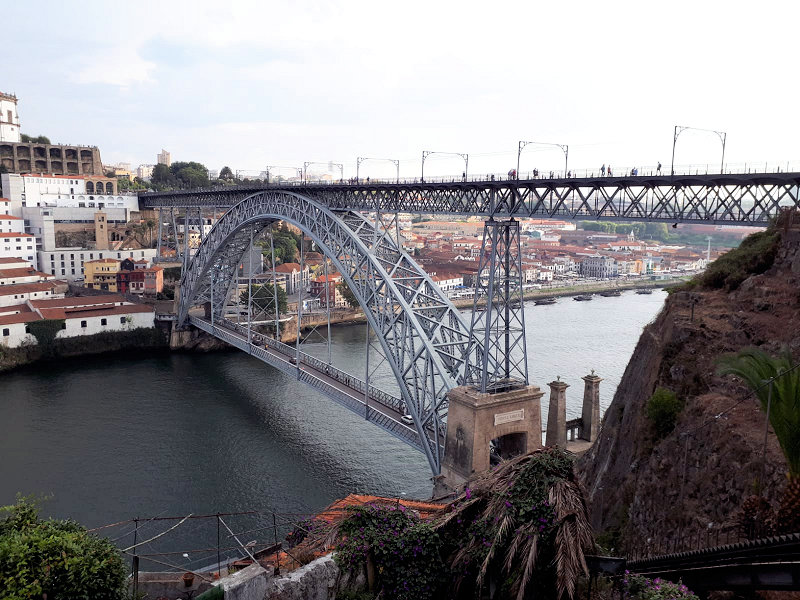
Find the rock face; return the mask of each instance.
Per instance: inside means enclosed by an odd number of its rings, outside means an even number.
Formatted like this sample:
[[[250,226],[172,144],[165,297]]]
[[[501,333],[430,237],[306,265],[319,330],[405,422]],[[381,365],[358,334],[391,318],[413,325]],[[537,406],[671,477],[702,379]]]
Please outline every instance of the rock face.
[[[749,389],[732,377],[721,377],[716,374],[718,356],[754,345],[774,354],[787,345],[800,360],[800,274],[800,229],[782,231],[782,240],[773,266],[765,273],[749,277],[735,290],[698,290],[671,293],[657,319],[644,330],[604,419],[597,443],[579,460],[578,467],[589,495],[594,529],[614,533],[607,544],[631,546],[645,540],[664,545],[726,523],[731,524],[744,499],[754,493],[754,485],[765,469],[765,495],[776,506],[785,481],[786,464],[774,434],[769,433],[765,468],[762,456],[765,416]],[[672,390],[685,404],[673,432],[659,440],[646,413],[646,404],[658,386]]]

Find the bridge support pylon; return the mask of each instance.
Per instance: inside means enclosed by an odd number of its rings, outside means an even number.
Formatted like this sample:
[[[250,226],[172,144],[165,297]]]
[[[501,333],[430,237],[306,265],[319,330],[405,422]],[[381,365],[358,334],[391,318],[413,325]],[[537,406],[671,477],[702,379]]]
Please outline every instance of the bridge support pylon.
[[[540,400],[544,393],[536,386],[519,385],[492,393],[483,393],[473,386],[462,386],[452,389],[448,394],[448,424],[441,480],[436,483],[450,489],[455,489],[474,476],[489,469],[493,458],[509,458],[541,448],[541,425]]]

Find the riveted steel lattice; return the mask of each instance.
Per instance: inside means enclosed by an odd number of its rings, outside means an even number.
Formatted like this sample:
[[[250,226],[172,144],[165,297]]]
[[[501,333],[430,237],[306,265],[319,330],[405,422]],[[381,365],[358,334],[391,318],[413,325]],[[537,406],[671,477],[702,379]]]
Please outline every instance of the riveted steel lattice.
[[[329,257],[357,298],[380,342],[387,360],[398,382],[404,404],[414,422],[433,472],[439,473],[442,448],[435,433],[444,431],[446,412],[446,395],[449,390],[476,376],[468,373],[467,353],[480,351],[480,343],[470,343],[469,329],[458,312],[425,272],[397,244],[386,229],[376,228],[360,214],[352,212],[333,212],[312,199],[295,193],[269,190],[254,194],[230,209],[217,223],[201,244],[182,280],[178,319],[179,326],[185,323],[191,306],[210,302],[212,318],[221,319],[237,266],[250,243],[251,233],[255,236],[276,219],[295,224]]]
[[[527,353],[522,295],[522,276],[519,222],[512,220],[497,221],[490,220],[485,223],[470,330],[471,338],[482,343],[476,352],[468,352],[469,359],[476,361],[476,368],[469,371],[471,378],[469,383],[477,387],[484,393],[504,390],[512,386],[528,383]]]
[[[800,173],[748,173],[738,174],[615,177],[426,183],[414,182],[359,184],[240,186],[215,189],[145,194],[140,196],[140,204],[145,208],[199,206],[231,206],[251,194],[265,190],[289,190],[315,199],[332,210],[348,210],[484,216],[498,218],[534,218],[605,219],[639,221],[712,222],[764,226],[785,207],[800,208]]]

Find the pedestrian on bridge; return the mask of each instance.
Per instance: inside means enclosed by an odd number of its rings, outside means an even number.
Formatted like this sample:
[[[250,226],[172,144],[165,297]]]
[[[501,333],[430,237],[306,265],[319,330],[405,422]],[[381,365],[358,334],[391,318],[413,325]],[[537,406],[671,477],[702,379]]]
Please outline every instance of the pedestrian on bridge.
[[[660,162],[660,160],[657,165],[657,174],[661,175],[661,170],[662,166]]]
[[[601,170],[601,175],[604,176],[606,175],[606,167],[604,163],[601,167],[600,172]]]

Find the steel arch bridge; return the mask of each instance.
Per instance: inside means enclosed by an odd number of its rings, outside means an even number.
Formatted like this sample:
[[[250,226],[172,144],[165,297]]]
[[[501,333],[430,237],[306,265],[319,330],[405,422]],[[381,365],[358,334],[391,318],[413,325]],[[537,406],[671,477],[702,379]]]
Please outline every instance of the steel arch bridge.
[[[252,194],[225,213],[202,242],[181,280],[177,325],[184,325],[187,320],[243,349],[251,347],[252,338],[234,339],[236,327],[225,320],[224,309],[233,285],[237,268],[255,237],[276,220],[285,221],[299,227],[333,263],[353,292],[378,339],[400,389],[402,404],[393,407],[396,413],[411,415],[418,445],[424,452],[435,475],[440,471],[447,409],[446,394],[452,388],[477,379],[478,360],[468,360],[471,353],[481,353],[481,344],[470,335],[470,329],[456,309],[418,264],[399,247],[386,229],[372,223],[359,213],[348,211],[334,212],[314,199],[290,191],[266,190]],[[190,317],[189,309],[198,304],[210,304],[211,323]],[[330,370],[315,365],[317,380],[330,375]],[[377,423],[397,435],[397,423]],[[279,342],[264,345],[269,349],[279,351]],[[303,366],[295,362],[299,377]],[[406,442],[410,437],[399,435]]]

